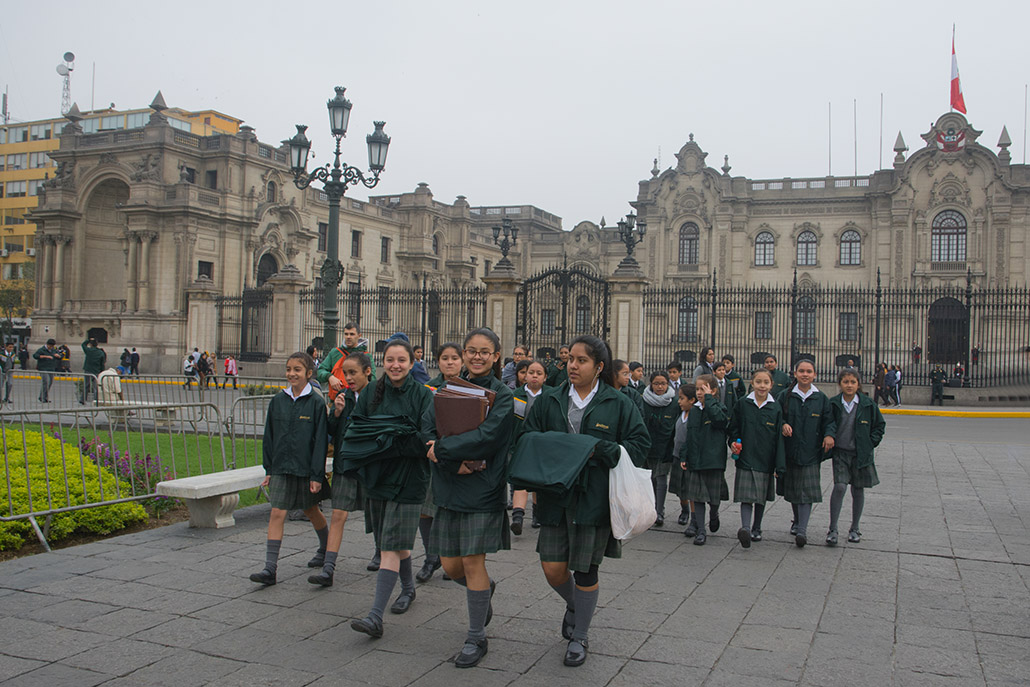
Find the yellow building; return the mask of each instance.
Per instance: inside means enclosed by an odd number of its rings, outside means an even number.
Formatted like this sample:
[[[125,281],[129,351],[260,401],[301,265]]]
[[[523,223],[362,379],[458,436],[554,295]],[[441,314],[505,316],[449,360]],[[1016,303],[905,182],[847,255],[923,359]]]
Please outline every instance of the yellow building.
[[[45,180],[54,176],[57,167],[47,153],[58,148],[61,130],[68,122],[64,117],[27,122],[11,123],[0,126],[0,282],[21,279],[32,280],[35,254],[34,241],[36,226],[26,220],[26,215],[38,205],[38,195]],[[213,110],[189,111],[171,107],[165,113],[172,127],[200,136],[238,133],[241,120]],[[86,134],[106,131],[143,128],[152,112],[149,108],[121,111],[110,109],[86,111],[80,124]]]

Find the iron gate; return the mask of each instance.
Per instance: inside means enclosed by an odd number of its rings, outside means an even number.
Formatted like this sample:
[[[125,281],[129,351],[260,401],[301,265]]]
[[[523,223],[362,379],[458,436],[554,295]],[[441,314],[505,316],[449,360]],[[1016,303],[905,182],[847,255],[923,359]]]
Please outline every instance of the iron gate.
[[[547,353],[556,358],[558,348],[580,335],[591,334],[607,340],[609,328],[610,292],[608,281],[587,268],[564,265],[543,271],[523,282],[518,293],[516,333],[519,342],[528,345],[535,356],[544,357]]]
[[[273,293],[270,288],[244,289],[241,296],[228,296],[218,297],[215,304],[218,322],[216,346],[216,356],[232,355],[241,361],[265,362],[271,354],[271,343],[272,329],[271,322]]]

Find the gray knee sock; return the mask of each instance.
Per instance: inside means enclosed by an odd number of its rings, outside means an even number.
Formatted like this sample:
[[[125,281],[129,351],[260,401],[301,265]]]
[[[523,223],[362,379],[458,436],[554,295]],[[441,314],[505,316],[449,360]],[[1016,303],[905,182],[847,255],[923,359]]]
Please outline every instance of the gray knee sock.
[[[587,591],[582,590],[576,587],[574,593],[576,613],[575,627],[572,634],[572,640],[582,642],[587,639],[590,625],[596,606],[599,594],[599,590]]]
[[[741,503],[740,509],[741,517],[741,527],[746,530],[750,531],[752,518],[753,504],[747,503]]]
[[[662,475],[657,477],[657,482],[653,476],[652,480],[655,487],[656,509],[659,516],[664,518],[666,497],[668,489],[668,483],[664,475]]]
[[[277,570],[277,560],[279,556],[282,540],[267,539],[266,542],[266,554],[265,569],[275,574]]]
[[[761,504],[754,504],[754,519],[753,530],[761,530],[762,522],[764,517],[765,509],[765,503]]]
[[[695,502],[695,523],[699,534],[703,534],[706,533],[705,513],[706,504],[702,502]]]
[[[433,524],[433,518],[425,517],[421,517],[419,521],[419,532],[427,557],[429,557],[429,544],[432,526]]]
[[[791,504],[792,508],[793,516],[793,521],[796,526],[799,521],[799,511],[798,504]]]
[[[325,553],[327,549],[327,545],[329,530],[329,526],[327,525],[320,529],[315,529],[315,532],[319,540],[319,544],[318,553]]]
[[[334,574],[336,562],[338,556],[338,552],[326,551],[323,567],[323,572],[331,576]]]
[[[811,514],[812,508],[812,504],[798,504],[798,533],[802,535],[807,535],[807,529]]]
[[[368,616],[374,619],[381,623],[383,619],[383,614],[391,596],[394,588],[398,579],[398,573],[381,568],[378,572],[375,594],[372,607]]]
[[[560,585],[551,587],[565,600],[568,609],[575,610],[575,587],[572,575],[570,574],[567,580]]]
[[[853,507],[851,531],[859,531],[859,523],[864,507],[864,488],[860,488],[852,486],[851,490],[853,502]]]
[[[453,578],[453,581],[460,585],[460,586],[467,587],[467,579],[466,577],[463,577],[459,578]]]
[[[399,577],[402,587],[402,591],[406,593],[414,592],[415,584],[412,571],[412,566],[411,555],[401,560],[399,567]]]
[[[485,628],[485,624],[490,604],[491,593],[489,589],[480,591],[475,591],[467,588],[467,600],[469,620],[469,625],[468,638],[472,640],[480,640],[486,638]]]
[[[830,519],[829,530],[835,533],[838,529],[838,522],[847,486],[844,484],[835,484],[831,494],[830,505]]]

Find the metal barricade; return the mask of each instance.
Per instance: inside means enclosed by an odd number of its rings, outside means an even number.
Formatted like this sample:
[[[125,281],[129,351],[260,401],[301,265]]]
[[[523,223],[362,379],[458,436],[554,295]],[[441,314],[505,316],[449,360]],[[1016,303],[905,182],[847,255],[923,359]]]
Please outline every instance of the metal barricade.
[[[202,385],[198,376],[172,375],[133,375],[120,377],[121,387],[126,400],[143,404],[174,403],[210,403],[218,407],[224,417],[228,416],[236,399],[276,392],[285,386],[283,379],[248,378],[242,377],[208,376]],[[206,419],[201,415],[198,420]]]
[[[0,412],[0,432],[7,489],[6,501],[0,504],[0,522],[28,519],[45,549],[51,519],[55,514],[156,497],[155,490],[158,481],[227,470],[222,414],[214,403],[171,403],[140,405],[127,402],[116,406],[67,407],[41,410],[9,410]],[[36,522],[39,517],[47,518],[43,528]]]
[[[0,392],[0,400],[10,397],[10,403],[2,403],[2,410],[22,410],[71,407],[78,405],[96,405],[98,396],[98,377],[92,374],[67,372],[55,372],[31,370],[15,370],[10,378],[11,388],[9,392],[6,387],[8,380],[3,377]]]
[[[226,420],[226,430],[229,436],[229,449],[227,457],[231,468],[241,468],[262,464],[262,441],[268,405],[275,394],[270,395],[248,396],[237,398],[233,403]]]

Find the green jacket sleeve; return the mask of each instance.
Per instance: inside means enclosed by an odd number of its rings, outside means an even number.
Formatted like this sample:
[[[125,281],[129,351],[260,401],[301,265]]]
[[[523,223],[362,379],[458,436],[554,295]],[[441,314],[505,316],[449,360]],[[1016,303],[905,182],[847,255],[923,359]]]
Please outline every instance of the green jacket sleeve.
[[[703,415],[709,419],[713,427],[718,428],[726,428],[729,420],[729,415],[725,406],[719,401],[717,396],[708,393],[705,398],[703,411]]]
[[[877,447],[880,443],[885,433],[886,425],[885,421],[877,404],[874,401],[871,406],[872,410],[872,421],[870,431],[870,437],[873,447]]]
[[[823,394],[821,424],[822,437],[834,437],[835,439],[837,423],[828,397]]]
[[[324,360],[321,361],[315,375],[318,382],[324,387],[327,383],[333,367],[335,363],[339,358],[341,353],[335,348],[327,354]]]
[[[274,439],[273,432],[273,404],[276,402],[274,397],[269,403],[267,411],[262,443],[263,463],[263,467],[267,475],[272,465],[273,457],[273,443]]]
[[[320,394],[312,393],[313,400],[312,405],[314,406],[312,414],[313,425],[312,429],[311,470],[310,477],[311,481],[323,482],[325,473],[328,445],[328,437],[327,418],[324,399]]]

